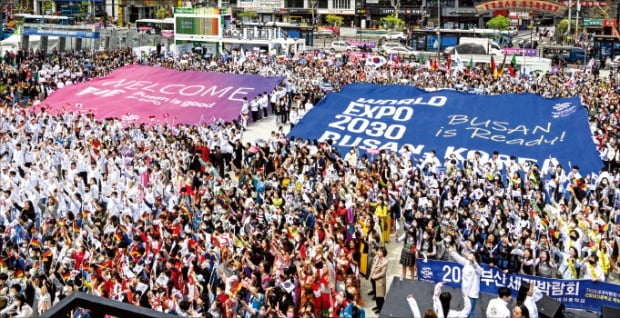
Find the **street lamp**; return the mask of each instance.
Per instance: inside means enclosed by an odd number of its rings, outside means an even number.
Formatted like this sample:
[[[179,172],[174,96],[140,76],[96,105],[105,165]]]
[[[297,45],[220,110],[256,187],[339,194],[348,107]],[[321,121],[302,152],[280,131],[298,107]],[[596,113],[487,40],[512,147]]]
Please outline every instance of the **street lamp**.
[[[437,0],[438,16],[437,38],[437,60],[438,62],[440,58],[441,40],[441,0]]]
[[[312,31],[314,31],[315,19],[315,13],[316,7],[318,3],[318,0],[310,0],[311,6],[312,22],[311,20]]]

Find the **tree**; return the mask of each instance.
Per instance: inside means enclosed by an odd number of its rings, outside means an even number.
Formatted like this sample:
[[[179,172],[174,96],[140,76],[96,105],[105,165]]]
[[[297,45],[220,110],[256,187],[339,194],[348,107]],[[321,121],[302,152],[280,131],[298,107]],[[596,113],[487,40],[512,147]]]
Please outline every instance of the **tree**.
[[[42,4],[43,12],[45,14],[50,14],[54,13],[55,2],[51,0],[44,0]]]
[[[486,22],[486,25],[488,28],[502,31],[504,30],[508,30],[510,25],[510,19],[501,15],[498,15]]]
[[[401,7],[401,0],[390,0],[390,3],[391,5],[394,9],[394,17],[398,19],[399,13],[399,11]]]
[[[173,16],[171,10],[167,8],[162,8],[164,7],[160,8],[155,12],[156,19],[162,19],[169,18]]]
[[[382,18],[381,17],[381,21],[385,23],[388,29],[401,29],[404,24],[404,21],[396,16],[392,15]]]
[[[252,10],[245,10],[237,13],[237,18],[245,22],[247,22],[253,19],[257,16],[257,12]]]
[[[569,21],[567,18],[563,18],[556,26],[556,27],[555,31],[558,36],[560,36],[563,41],[570,38],[572,36],[567,34],[566,33],[568,29]],[[576,27],[576,25],[575,21],[572,21],[571,28],[573,31]]]
[[[333,27],[338,27],[342,25],[343,23],[343,17],[335,15],[330,14],[325,17],[326,22],[329,24],[335,26]]]

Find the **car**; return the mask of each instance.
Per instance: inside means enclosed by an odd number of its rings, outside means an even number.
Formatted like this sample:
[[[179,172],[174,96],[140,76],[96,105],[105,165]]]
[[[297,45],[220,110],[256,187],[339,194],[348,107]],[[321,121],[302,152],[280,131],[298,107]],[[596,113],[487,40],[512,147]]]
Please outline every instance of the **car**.
[[[333,30],[327,29],[320,29],[322,30],[315,31],[313,34],[314,37],[319,38],[323,37],[324,38],[333,38],[335,35]]]
[[[381,36],[381,39],[384,41],[403,41],[407,39],[407,35],[402,32],[389,32]]]
[[[384,51],[388,50],[392,48],[399,47],[403,47],[403,45],[401,43],[397,42],[387,42],[383,44],[382,43],[380,50]]]
[[[620,67],[620,56],[615,56],[613,59],[613,60],[609,58],[607,59],[606,60],[605,66],[609,69],[616,70]]]
[[[486,55],[487,51],[483,45],[472,43],[464,43],[466,44],[462,44],[455,47],[449,47],[444,50],[444,55],[447,55],[454,54],[455,49],[460,54],[473,54]]]
[[[330,46],[330,50],[338,52],[349,51],[354,51],[358,50],[358,47],[353,46],[349,45],[346,41],[333,41]]]
[[[420,59],[419,58],[422,53],[423,52],[413,50],[413,49],[409,47],[405,47],[401,46],[402,47],[395,47],[388,49],[383,52],[387,55],[391,55],[395,54],[405,59],[412,59],[416,61]]]
[[[3,40],[9,37],[13,34],[15,30],[13,28],[5,27],[3,29],[3,38],[1,39],[0,40]]]

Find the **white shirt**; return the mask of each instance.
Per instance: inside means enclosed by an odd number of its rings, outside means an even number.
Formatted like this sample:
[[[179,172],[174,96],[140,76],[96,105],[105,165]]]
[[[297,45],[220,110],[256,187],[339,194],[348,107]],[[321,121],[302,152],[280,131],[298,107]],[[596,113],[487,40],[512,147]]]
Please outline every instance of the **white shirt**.
[[[479,298],[480,286],[480,280],[483,270],[477,262],[472,262],[455,252],[450,252],[450,256],[454,258],[457,262],[463,266],[462,273],[462,291],[465,296],[476,299]]]
[[[433,298],[433,308],[435,312],[439,318],[460,318],[467,317],[472,309],[470,300],[468,299],[466,295],[463,295],[464,308],[460,311],[458,310],[450,309],[447,315],[444,315],[443,309],[440,301],[439,297],[441,293],[441,288],[442,284],[438,283],[435,287]]]
[[[507,306],[507,303],[503,300],[499,298],[495,298],[490,301],[487,308],[486,313],[487,318],[509,318],[511,317],[511,313]]]
[[[532,296],[527,296],[524,302],[524,304],[527,308],[530,315],[530,318],[537,318],[539,317],[536,303],[541,299],[542,299],[543,295],[541,291],[538,288],[534,287],[534,291]]]

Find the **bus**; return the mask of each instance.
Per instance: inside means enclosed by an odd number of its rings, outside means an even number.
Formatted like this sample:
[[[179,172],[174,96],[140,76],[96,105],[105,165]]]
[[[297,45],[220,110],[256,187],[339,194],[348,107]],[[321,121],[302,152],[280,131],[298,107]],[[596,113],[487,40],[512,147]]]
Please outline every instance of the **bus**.
[[[490,29],[471,29],[467,30],[455,29],[429,29],[431,28],[423,30],[414,30],[411,32],[412,46],[414,50],[425,51],[436,51],[439,49],[442,51],[448,47],[457,46],[460,42],[460,37],[468,37],[489,38],[494,40],[502,47],[512,47],[512,39],[519,33],[516,31],[501,31]],[[437,47],[436,43],[438,32],[441,38],[440,48]]]
[[[569,46],[564,46],[550,45],[548,46],[543,46],[541,50],[541,56],[544,58],[556,59],[560,59],[563,64],[571,63],[582,64],[586,65],[589,59],[587,50],[583,48],[579,47]]]
[[[144,19],[136,20],[136,27],[139,32],[143,32],[153,34],[161,35],[164,37],[172,37],[174,34],[174,18],[168,18],[164,19]]]
[[[18,23],[27,24],[38,24],[59,25],[63,25],[67,26],[76,24],[75,18],[71,17],[63,16],[41,15],[21,14],[17,14],[13,17]]]
[[[604,66],[604,62],[608,59],[613,60],[615,56],[620,56],[620,40],[617,36],[609,35],[593,35],[592,38],[593,45],[592,49],[594,57],[600,61]]]

